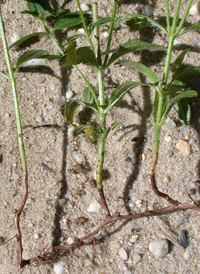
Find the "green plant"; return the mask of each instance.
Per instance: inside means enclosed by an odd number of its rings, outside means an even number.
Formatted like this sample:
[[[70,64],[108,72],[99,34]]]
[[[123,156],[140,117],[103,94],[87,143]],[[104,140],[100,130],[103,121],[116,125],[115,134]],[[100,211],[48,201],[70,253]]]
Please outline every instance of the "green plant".
[[[182,70],[180,69],[185,56],[188,52],[189,48],[180,53],[173,64],[173,73],[171,79],[169,77],[170,66],[174,41],[178,37],[191,30],[200,30],[200,21],[199,21],[193,25],[182,30],[184,24],[193,0],[189,0],[183,16],[180,22],[178,22],[178,17],[182,0],[177,0],[172,24],[170,26],[169,4],[169,0],[166,0],[166,16],[167,26],[166,28],[147,16],[136,14],[130,14],[128,19],[124,17],[120,19],[127,21],[127,24],[131,26],[131,28],[135,30],[146,27],[154,27],[161,30],[169,37],[166,57],[162,81],[160,81],[155,73],[149,68],[142,64],[128,60],[120,61],[120,64],[128,66],[138,71],[150,80],[151,84],[155,89],[155,96],[152,115],[153,115],[154,130],[153,151],[153,157],[150,169],[150,178],[153,190],[159,196],[163,197],[172,204],[176,205],[179,203],[171,198],[166,194],[159,191],[155,182],[155,171],[158,159],[159,151],[160,132],[163,124],[172,108],[175,107],[178,113],[179,119],[183,124],[189,124],[191,116],[191,108],[187,98],[197,97],[197,92],[191,89],[189,81],[186,76],[191,74],[200,73],[200,67],[194,66],[189,66]]]
[[[86,87],[83,92],[83,100],[72,100],[65,104],[65,117],[66,121],[74,125],[73,120],[74,114],[76,109],[79,105],[83,105],[97,113],[99,120],[99,126],[95,127],[91,124],[74,126],[73,137],[75,138],[80,134],[84,132],[90,135],[90,141],[93,142],[99,140],[98,157],[98,162],[96,174],[96,182],[100,197],[106,216],[111,216],[104,195],[102,182],[105,145],[107,137],[110,131],[117,127],[121,126],[121,123],[114,121],[110,127],[106,127],[106,116],[108,112],[112,107],[117,106],[128,91],[140,85],[147,85],[142,83],[130,81],[122,84],[112,91],[108,99],[105,98],[105,92],[103,71],[107,68],[120,57],[127,53],[146,49],[165,50],[160,46],[139,41],[133,41],[122,44],[116,52],[109,57],[113,30],[120,24],[121,20],[114,18],[116,17],[117,1],[114,1],[112,17],[98,18],[97,4],[93,5],[93,20],[87,27],[87,20],[89,15],[82,12],[80,2],[76,0],[79,12],[67,14],[57,20],[52,31],[50,31],[45,24],[45,19],[50,16],[57,16],[64,12],[63,10],[59,10],[52,15],[39,4],[33,4],[32,1],[27,1],[28,3],[29,11],[22,11],[23,14],[30,14],[40,21],[51,39],[62,56],[60,61],[61,66],[73,66],[81,76],[86,83]],[[63,51],[60,47],[51,34],[56,30],[78,25],[82,22],[86,35],[74,35],[68,38],[69,44]],[[97,75],[98,83],[98,91],[90,84],[84,74],[76,65],[83,63],[93,67]],[[109,23],[109,32],[105,56],[102,55],[99,39],[99,27],[107,25]],[[75,40],[80,36],[85,38],[90,46],[81,47],[77,48]],[[41,58],[56,59],[61,57],[56,55],[41,55],[39,50],[37,58]],[[21,39],[12,45],[12,47],[21,43],[30,38],[30,35]],[[93,31],[94,33],[94,39],[92,39]]]

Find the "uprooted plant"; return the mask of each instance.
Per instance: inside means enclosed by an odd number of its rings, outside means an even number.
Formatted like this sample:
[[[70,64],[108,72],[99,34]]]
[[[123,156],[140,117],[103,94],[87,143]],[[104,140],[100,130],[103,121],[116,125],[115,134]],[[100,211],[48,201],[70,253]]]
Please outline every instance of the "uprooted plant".
[[[156,91],[153,114],[155,126],[153,160],[151,167],[151,179],[155,186],[154,177],[155,169],[158,157],[159,141],[159,134],[163,123],[172,107],[176,104],[181,119],[188,122],[189,105],[185,98],[196,96],[196,92],[192,90],[188,89],[188,85],[183,81],[183,76],[199,71],[197,68],[191,67],[180,72],[178,70],[188,49],[179,55],[174,64],[174,73],[171,81],[168,85],[168,75],[174,38],[192,29],[199,29],[197,24],[181,32],[181,29],[185,20],[192,1],[189,1],[185,14],[177,30],[176,29],[179,8],[181,1],[177,1],[176,15],[173,22],[171,30],[169,24],[169,13],[167,9],[167,30],[156,22],[145,16],[131,15],[130,18],[120,17],[116,20],[117,0],[114,1],[112,17],[98,18],[97,4],[93,4],[93,21],[87,25],[91,15],[82,12],[80,2],[76,0],[80,12],[69,13],[67,14],[65,9],[60,9],[51,13],[40,4],[32,0],[27,0],[29,10],[23,11],[22,14],[29,14],[41,22],[46,32],[39,32],[28,35],[15,42],[8,48],[6,40],[2,17],[0,12],[0,27],[9,75],[6,75],[2,70],[0,73],[10,81],[13,91],[14,102],[16,114],[17,128],[21,158],[23,173],[24,194],[20,206],[16,213],[15,218],[17,241],[18,266],[22,267],[37,261],[40,259],[46,260],[47,255],[52,255],[57,251],[69,249],[71,253],[73,247],[80,246],[84,240],[91,237],[108,224],[116,221],[125,219],[129,220],[146,216],[153,216],[173,212],[179,210],[191,209],[200,210],[197,204],[179,204],[164,194],[167,199],[172,202],[173,206],[169,207],[132,215],[116,216],[111,216],[103,191],[103,169],[105,146],[107,137],[110,131],[117,127],[121,127],[121,123],[115,121],[108,127],[106,124],[106,115],[111,108],[118,105],[129,90],[141,85],[151,85],[155,87]],[[90,135],[90,141],[94,142],[98,141],[98,159],[96,175],[96,182],[106,217],[102,224],[92,232],[69,245],[55,246],[51,249],[43,252],[35,258],[25,260],[22,256],[22,238],[20,228],[20,216],[24,207],[28,193],[27,171],[25,154],[23,149],[22,126],[20,121],[20,117],[15,80],[20,66],[25,62],[34,58],[58,59],[61,66],[73,66],[81,76],[85,83],[86,87],[83,92],[83,99],[68,101],[65,106],[65,117],[66,121],[74,126],[73,137],[75,138],[83,132]],[[121,61],[121,64],[129,65],[145,75],[149,79],[151,83],[144,83],[131,81],[123,83],[113,90],[108,98],[105,96],[104,70],[109,67],[112,63],[116,62],[118,58],[130,52],[139,51],[146,49],[166,50],[161,46],[140,41],[135,41],[127,42],[121,45],[118,50],[110,55],[110,49],[113,31],[122,21],[126,21],[137,28],[149,25],[157,26],[166,32],[170,37],[163,80],[161,84],[154,72],[141,63],[136,63],[129,61]],[[13,47],[18,45],[39,34],[43,34],[48,35],[56,47],[60,54],[58,55],[49,55],[45,50],[29,50],[24,52],[17,60],[14,72],[11,65],[9,51]],[[79,105],[82,105],[97,113],[98,119],[98,127],[92,124],[83,124],[76,126],[73,121],[74,113]],[[64,49],[61,48],[54,37],[54,31],[59,30],[80,25],[84,26],[85,34],[78,34],[68,37],[69,45]],[[85,76],[78,66],[81,62],[94,68],[98,82],[98,90],[90,84]],[[105,55],[103,55],[100,46],[99,28],[106,25],[109,29],[109,33]],[[75,40],[80,37],[85,38],[89,45],[77,48]],[[52,30],[47,27],[46,20],[53,17],[56,21]],[[155,185],[157,193],[159,193]]]
[[[173,63],[173,73],[171,79],[169,77],[170,66],[174,42],[174,40],[187,32],[194,30],[200,30],[200,22],[198,22],[193,25],[182,30],[184,24],[193,0],[188,1],[186,9],[180,22],[178,24],[178,17],[182,0],[177,1],[172,23],[170,26],[169,5],[169,1],[166,0],[166,10],[167,28],[166,28],[147,16],[136,14],[130,14],[127,24],[131,26],[132,29],[136,30],[142,27],[154,27],[164,32],[169,37],[166,57],[162,81],[160,81],[155,73],[143,64],[127,60],[120,61],[120,64],[128,66],[138,71],[150,80],[151,84],[155,89],[155,96],[152,115],[153,115],[154,130],[153,151],[153,156],[150,171],[150,179],[153,191],[159,196],[165,199],[173,205],[178,205],[179,203],[164,193],[159,191],[156,185],[155,178],[155,171],[158,160],[160,133],[162,126],[172,108],[175,107],[178,113],[179,120],[186,125],[190,123],[191,113],[190,105],[188,101],[188,98],[196,97],[198,95],[196,91],[191,89],[191,86],[186,76],[200,72],[200,67],[194,66],[190,66],[180,70],[184,58],[190,49],[188,48],[181,52]],[[127,20],[125,17],[124,20]]]

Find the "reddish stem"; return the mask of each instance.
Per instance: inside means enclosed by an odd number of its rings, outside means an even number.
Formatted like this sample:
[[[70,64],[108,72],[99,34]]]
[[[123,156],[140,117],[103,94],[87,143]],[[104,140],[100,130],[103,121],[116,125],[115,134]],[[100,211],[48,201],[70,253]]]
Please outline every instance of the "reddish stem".
[[[103,187],[102,189],[98,189],[100,197],[100,200],[103,207],[105,213],[107,217],[110,216],[111,216],[110,212],[108,208],[106,200],[104,194]]]
[[[23,249],[22,246],[22,238],[20,226],[20,217],[26,202],[28,194],[28,179],[27,175],[25,171],[23,171],[23,196],[19,207],[15,214],[14,221],[16,231],[17,243],[17,263],[20,268],[22,268],[25,264],[24,265],[24,261],[22,258]]]
[[[155,179],[155,175],[153,174],[152,176],[150,173],[150,180],[152,188],[155,193],[156,194],[160,197],[164,198],[166,200],[170,203],[175,206],[178,206],[179,204],[179,202],[174,200],[168,196],[168,195],[164,193],[159,191],[156,185]]]
[[[39,262],[44,259],[48,256],[55,254],[57,252],[64,250],[69,250],[69,251],[76,247],[80,247],[80,242],[83,244],[85,240],[89,238],[94,236],[96,234],[107,225],[110,223],[113,223],[119,220],[129,220],[136,219],[144,217],[156,216],[170,213],[182,210],[186,210],[191,209],[196,210],[200,212],[200,208],[198,205],[194,204],[180,204],[178,205],[173,205],[169,207],[162,208],[149,211],[143,213],[139,213],[131,215],[125,215],[111,216],[105,219],[95,230],[79,239],[71,244],[59,246],[56,246],[48,250],[47,250],[38,256],[30,259],[28,260],[23,260],[23,266],[25,265],[32,264],[35,262]]]

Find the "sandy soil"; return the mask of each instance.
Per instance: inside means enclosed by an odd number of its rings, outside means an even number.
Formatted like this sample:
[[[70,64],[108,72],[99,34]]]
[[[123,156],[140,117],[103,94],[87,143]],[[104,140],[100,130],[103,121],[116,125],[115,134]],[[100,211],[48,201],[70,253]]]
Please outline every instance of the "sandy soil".
[[[24,138],[29,174],[29,195],[26,206],[21,218],[21,227],[23,235],[24,258],[34,257],[54,244],[65,244],[70,237],[81,237],[96,228],[104,218],[102,209],[97,213],[88,212],[89,205],[95,200],[99,201],[98,191],[89,183],[89,178],[94,174],[97,162],[97,145],[88,143],[87,136],[81,135],[74,141],[71,136],[71,127],[64,122],[63,109],[58,103],[72,91],[74,98],[80,98],[85,85],[75,70],[68,68],[61,69],[56,61],[50,62],[45,61],[40,68],[25,67],[19,72],[17,80],[22,124],[35,126],[24,130]],[[200,239],[199,212],[190,211],[180,212],[157,218],[144,218],[128,222],[119,222],[101,231],[99,235],[80,248],[75,250],[72,257],[68,254],[56,257],[54,261],[36,266],[28,266],[21,270],[16,269],[16,238],[0,248],[1,274],[16,273],[36,274],[54,273],[58,265],[64,269],[62,273],[126,273],[200,273]],[[153,207],[157,208],[167,206],[166,202],[156,196],[151,189],[148,176],[152,150],[152,119],[151,114],[154,91],[150,89],[137,88],[126,95],[121,107],[112,109],[107,118],[107,124],[118,121],[123,123],[123,128],[112,132],[108,137],[105,156],[105,169],[108,175],[104,184],[105,194],[112,214],[118,212],[125,214],[144,211]],[[171,197],[184,203],[189,202],[188,189],[196,187],[195,181],[200,179],[199,160],[199,135],[200,131],[199,108],[199,97],[192,101],[192,122],[190,126],[181,126],[174,111],[170,112],[170,119],[161,133],[161,141],[160,156],[156,175],[160,190],[167,192]],[[0,172],[1,176],[0,181],[0,235],[2,243],[15,235],[13,218],[22,196],[21,172],[12,95],[10,83],[1,76],[0,81]],[[28,15],[20,15],[20,11],[26,9],[26,1],[9,0],[1,6],[9,45],[14,31],[22,31],[23,35],[29,34],[38,30],[39,22]],[[169,241],[169,253],[160,259],[149,252],[149,243],[156,239],[167,238],[166,234],[159,227],[158,222],[164,222],[176,239],[181,230],[187,231],[188,246],[186,250],[180,249]],[[166,46],[164,36],[150,31],[134,32],[124,32],[119,28],[114,33],[112,48],[116,49],[120,43],[136,39],[157,43]],[[139,74],[126,68],[114,65],[106,72],[105,81],[107,95],[112,89],[113,85],[120,84],[128,80],[143,80]],[[147,53],[127,54],[131,60],[140,61],[152,68],[161,79],[164,63],[164,56],[157,53]],[[193,47],[200,37],[198,32],[191,32],[177,39],[177,44],[186,44],[192,48],[185,58],[185,64],[199,65],[199,52],[197,47]],[[52,53],[58,53],[49,39],[46,43],[37,41],[23,48],[10,50],[13,66],[18,56],[29,47],[33,49],[45,49]],[[118,16],[137,11],[135,7],[142,8],[149,1],[120,1]],[[165,15],[164,1],[150,1],[154,8],[154,18],[161,20]],[[187,141],[192,149],[189,156],[182,156],[175,147],[180,138]],[[99,4],[99,16],[111,16],[113,1],[106,0]],[[73,11],[77,10],[75,1],[68,2],[67,1],[48,1],[54,9],[63,6]],[[94,71],[84,65],[80,65],[90,82],[97,83]],[[0,65],[2,70],[6,71],[3,50],[1,45]],[[197,22],[199,16],[188,16],[187,25]],[[192,80],[195,88],[199,91],[199,79],[196,75]],[[118,252],[123,248],[129,257],[124,261]],[[77,162],[77,154],[84,156],[83,167]],[[170,9],[173,17],[174,1],[170,1]],[[76,123],[80,118],[81,107],[76,115]],[[179,49],[173,52],[173,60],[178,55]],[[198,190],[192,199],[199,200]],[[94,1],[81,1],[91,5]],[[62,36],[59,32],[56,38],[61,40]],[[102,50],[106,47],[102,38]],[[79,40],[78,45],[83,45],[83,40]],[[182,8],[184,8],[187,1],[183,1]],[[107,30],[102,29],[102,35]],[[93,115],[91,120],[97,119]],[[76,32],[72,30],[69,34]]]

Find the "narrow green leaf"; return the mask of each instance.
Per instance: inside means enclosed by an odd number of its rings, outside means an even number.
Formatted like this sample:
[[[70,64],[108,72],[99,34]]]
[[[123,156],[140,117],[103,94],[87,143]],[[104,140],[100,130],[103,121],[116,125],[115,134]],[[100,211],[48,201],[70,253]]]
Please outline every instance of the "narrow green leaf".
[[[47,52],[44,50],[29,50],[25,52],[22,55],[21,54],[17,60],[16,65],[15,75],[16,75],[20,65],[23,63],[27,62],[29,60],[36,58],[38,58],[46,54]]]
[[[8,79],[10,79],[9,76],[8,76],[2,71],[0,71],[0,74],[7,78]]]
[[[62,55],[53,55],[45,54],[47,55],[42,55],[38,57],[41,59],[56,60],[60,60],[62,57]]]
[[[79,12],[72,12],[57,20],[54,26],[54,27],[53,31],[60,29],[68,28],[77,26],[81,24],[82,23],[82,19]],[[86,20],[91,16],[91,15],[87,13],[83,13]]]
[[[188,52],[190,49],[189,47],[188,49],[186,49],[178,55],[178,56],[175,61],[173,65],[173,67],[175,71],[179,68],[183,61],[185,56]]]
[[[51,14],[53,17],[57,17],[61,15],[62,14],[66,13],[67,12],[66,9],[62,8],[59,8],[59,9],[51,13]]]
[[[104,113],[105,115],[111,107],[114,106],[120,102],[127,92],[135,87],[142,85],[147,85],[140,82],[136,82],[130,81],[122,84],[112,91],[110,98],[108,100],[108,106],[105,108]]]
[[[35,37],[39,35],[40,34],[48,34],[45,32],[35,32],[37,33],[33,33],[23,37],[15,42],[9,46],[9,50],[10,49],[21,44],[26,41],[32,38],[33,37]]]
[[[82,34],[77,34],[67,37],[67,40],[71,43],[77,39],[78,38],[82,37],[87,38],[87,36]]]
[[[73,123],[73,119],[74,113],[77,107],[82,104],[82,101],[80,100],[72,100],[68,102],[65,105],[65,118],[66,122],[68,122]]]
[[[112,55],[108,61],[107,65],[106,63],[106,67],[107,67],[117,59],[122,56],[130,52],[134,52],[144,50],[162,50],[166,51],[167,50],[163,47],[158,45],[145,42],[141,41],[129,41],[131,42],[127,42],[121,45],[120,46],[118,51],[112,54]]]
[[[93,126],[89,125],[80,125],[78,126],[74,129],[72,134],[73,138],[75,138],[79,135],[84,132],[88,134],[91,134],[93,132],[94,128]]]
[[[42,1],[40,0],[27,0],[27,4],[29,9],[29,11],[36,12],[39,14],[43,12],[45,10],[41,4]]]
[[[84,89],[83,96],[83,101],[86,103],[90,103],[93,97],[92,93],[89,87],[87,87]],[[95,93],[96,91],[94,87],[92,87],[94,91]]]
[[[129,18],[122,16],[121,16],[117,18],[115,23],[114,28],[116,28],[122,23],[128,20],[129,20]]]
[[[127,25],[131,26],[134,30],[138,30],[142,28],[149,27],[155,27],[163,31],[167,34],[167,32],[165,28],[157,22],[152,19],[149,17],[144,15],[138,14],[129,14],[130,18],[127,22]]]
[[[41,13],[39,13],[39,16],[42,20],[43,21],[47,19],[49,17],[54,16],[47,10],[45,10]]]
[[[176,98],[170,99],[166,102],[165,109],[162,119],[163,120],[165,120],[167,117],[169,113],[173,106],[181,100],[183,99],[195,97],[199,94],[194,90],[187,90],[187,91],[180,93],[179,94],[174,97]]]
[[[183,99],[181,100],[177,103],[174,105],[176,110],[177,110],[179,118],[179,119],[183,124],[188,125],[190,123],[191,119],[191,108],[189,104],[188,99]]]
[[[111,128],[110,126],[107,130],[107,134],[111,133],[109,132],[111,131],[118,127],[121,127],[122,125],[122,123],[116,121],[112,123]]]
[[[119,64],[127,66],[132,68],[138,71],[148,78],[152,83],[152,84],[157,85],[159,81],[159,80],[156,74],[149,68],[141,63],[130,61],[132,60],[123,60],[118,62],[120,63]]]
[[[108,23],[112,22],[114,19],[113,17],[103,17],[105,18],[101,18],[91,23],[90,23],[89,28],[90,34],[94,29],[95,27]]]
[[[185,30],[179,33],[178,36],[180,36],[190,31],[191,31],[195,30],[200,31],[200,21],[198,21],[198,22],[187,28],[185,28]]]

